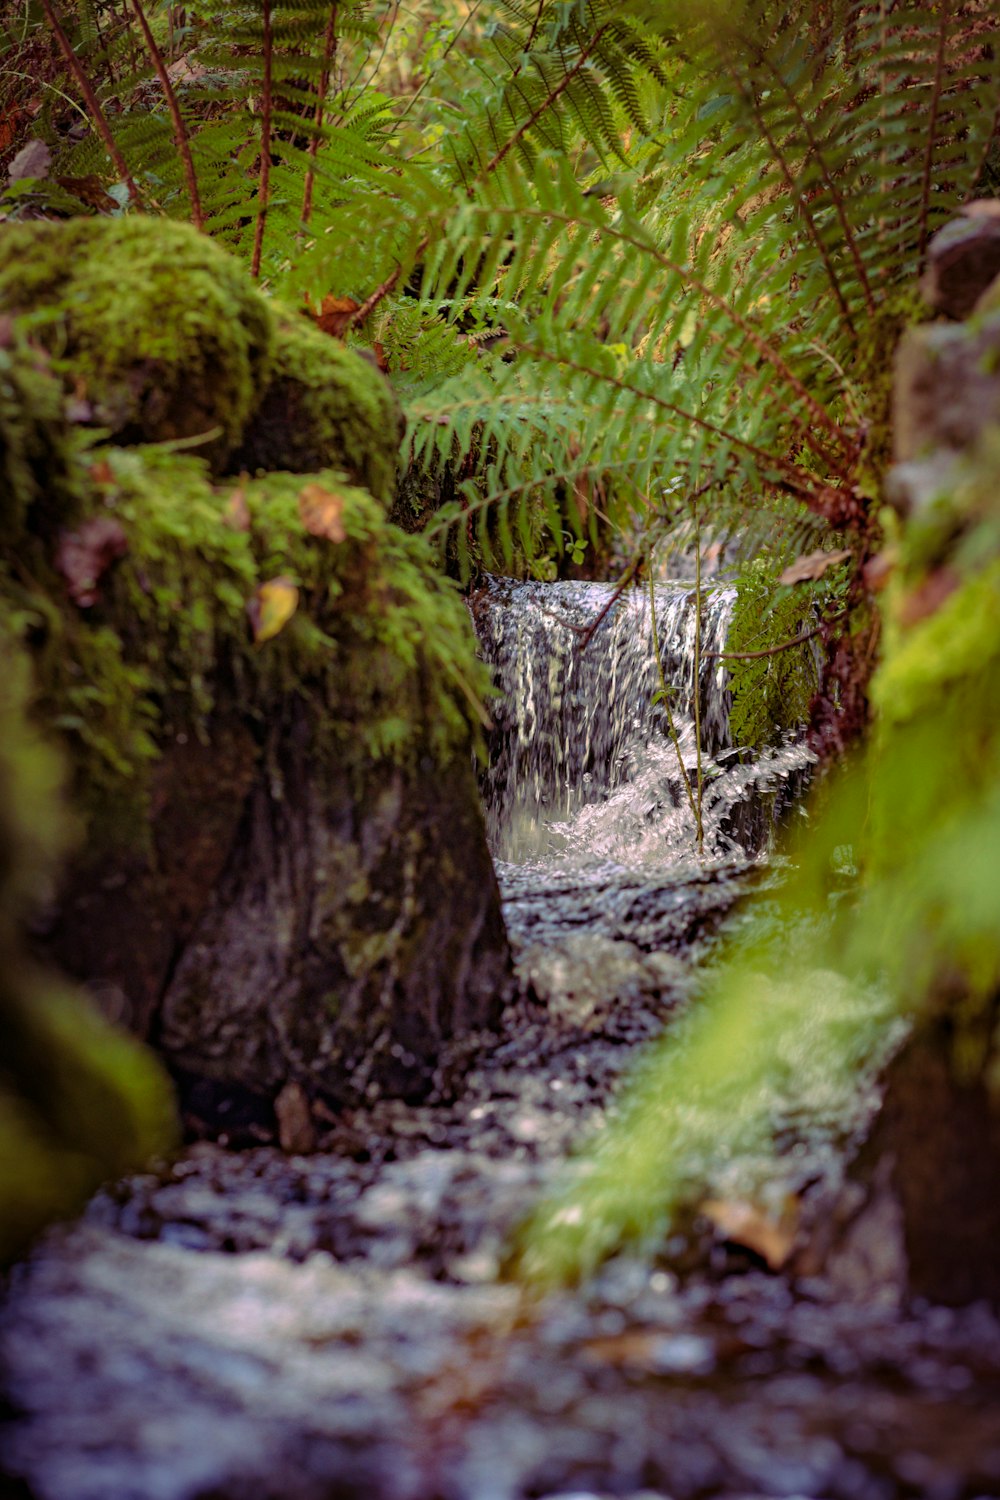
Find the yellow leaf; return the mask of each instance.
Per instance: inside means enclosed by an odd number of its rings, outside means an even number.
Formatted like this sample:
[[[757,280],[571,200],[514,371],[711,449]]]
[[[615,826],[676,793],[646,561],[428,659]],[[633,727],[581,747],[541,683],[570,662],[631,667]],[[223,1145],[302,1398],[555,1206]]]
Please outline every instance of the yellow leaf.
[[[734,1200],[706,1200],[699,1205],[699,1212],[710,1221],[722,1238],[752,1251],[761,1256],[770,1269],[778,1271],[786,1264],[794,1247],[798,1221],[798,1209],[793,1199],[787,1202],[783,1212],[778,1219],[750,1203]]]
[[[297,586],[287,577],[280,577],[259,586],[246,607],[255,641],[260,644],[276,636],[293,616],[298,605],[299,593]]]
[[[325,489],[319,484],[311,483],[304,486],[299,495],[299,514],[305,529],[313,535],[325,538],[335,543],[344,542],[347,534],[342,521],[344,499],[342,495]]]

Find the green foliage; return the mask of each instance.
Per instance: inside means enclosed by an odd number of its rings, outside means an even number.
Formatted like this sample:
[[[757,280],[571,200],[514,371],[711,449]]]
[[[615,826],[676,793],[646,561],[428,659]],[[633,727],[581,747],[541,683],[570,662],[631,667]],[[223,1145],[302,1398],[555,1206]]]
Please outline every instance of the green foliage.
[[[58,859],[68,840],[71,822],[60,800],[62,773],[58,757],[29,719],[34,695],[29,660],[3,625],[0,630],[6,668],[0,678],[0,1018],[4,1039],[3,1069],[0,1075],[0,1266],[9,1262],[48,1219],[75,1211],[102,1179],[140,1166],[151,1153],[173,1145],[174,1125],[169,1085],[149,1053],[99,1020],[80,993],[37,967],[25,954],[22,926],[40,902],[50,897]]]
[[[731,694],[730,728],[735,744],[757,750],[778,743],[787,732],[799,729],[808,721],[810,702],[821,681],[815,639],[789,649],[778,649],[814,628],[822,610],[830,615],[842,604],[846,569],[839,567],[840,589],[828,572],[819,586],[804,584],[780,586],[776,580],[782,566],[779,558],[761,556],[744,566],[737,579],[737,600],[727,637],[726,652],[747,654],[743,660],[732,659],[727,662]]]

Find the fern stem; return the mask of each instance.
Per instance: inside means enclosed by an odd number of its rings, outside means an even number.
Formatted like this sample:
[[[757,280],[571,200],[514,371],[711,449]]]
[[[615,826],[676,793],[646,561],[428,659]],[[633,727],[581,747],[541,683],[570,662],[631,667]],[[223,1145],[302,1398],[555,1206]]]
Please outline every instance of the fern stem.
[[[307,225],[311,216],[315,172],[313,164],[318,154],[326,98],[337,47],[337,24],[339,4],[335,1],[330,8],[324,39],[323,53],[314,118],[314,132],[309,142],[308,151],[310,162],[305,175],[301,219],[303,227]]]
[[[258,204],[251,265],[251,275],[254,280],[259,279],[264,234],[267,217],[269,194],[272,108],[272,83],[273,43],[271,19],[271,0],[262,0],[263,42],[263,91],[261,125],[260,169],[258,188]]]
[[[477,175],[476,181],[490,175],[509,153],[566,90],[583,68],[603,35],[609,28],[609,23],[605,23],[596,29],[585,45],[573,66],[563,74],[556,85],[552,87],[546,96],[498,150]]]
[[[867,310],[871,316],[876,311],[874,298],[857,241],[855,226],[848,212],[843,196],[829,167],[808,115],[803,111],[800,100],[783,73],[766,53],[764,59],[765,65],[782,88],[792,107],[797,121],[808,143],[814,159],[817,163],[835,209],[845,243],[851,256],[860,285],[863,291]]]
[[[521,344],[511,340],[512,347],[539,359],[590,377],[646,401],[748,453],[765,466],[783,473],[782,487],[795,496],[816,513],[827,518],[822,502],[827,493],[826,487],[817,483],[817,476],[779,456],[768,452],[750,441],[642,387],[536,346]]]
[[[701,743],[700,680],[701,654],[701,538],[699,509],[696,502],[692,500],[692,510],[695,534],[695,563],[696,569],[695,592],[695,630],[692,697],[695,734],[697,789],[697,805],[696,826],[699,857],[704,853],[703,804],[703,773]]]
[[[801,379],[795,375],[782,356],[735,307],[694,274],[690,268],[666,255],[648,241],[607,224],[594,223],[594,233],[648,255],[667,272],[677,275],[712,307],[733,323],[748,340],[759,356],[774,369],[803,403],[815,423],[826,431],[841,445],[844,435],[825,407],[812,396]],[[491,217],[505,215],[521,221],[534,218],[551,223],[559,222],[569,227],[579,226],[583,222],[578,216],[549,208],[537,209],[525,206],[500,207],[483,205],[475,210]],[[733,354],[747,371],[756,368],[737,350]],[[829,462],[831,457],[820,449],[813,450]],[[846,470],[841,470],[842,477],[846,477]]]
[[[43,8],[61,52],[82,94],[93,123],[121,180],[125,183],[133,200],[141,206],[142,198],[121,152],[114,138],[102,108],[94,90],[76,55],[62,26],[51,0],[42,0]]]
[[[177,98],[161,53],[139,0],[131,0],[132,7],[141,29],[146,47],[160,83],[171,119],[174,139],[182,164],[190,205],[192,222],[197,230],[204,230],[204,217],[187,128],[183,119]]]
[[[661,696],[670,735],[677,759],[682,781],[684,785],[699,841],[699,853],[701,852],[702,840],[700,810],[697,805],[684,762],[670,704],[670,688],[666,681],[660,650],[656,615],[654,577],[654,554],[651,548],[649,555],[649,566],[648,585],[654,655],[661,689]]]
[[[817,250],[827,275],[830,286],[848,329],[854,334],[854,324],[828,247],[782,149],[770,127],[766,115],[753,93],[747,86],[736,67],[732,67],[729,74],[767,144],[778,167],[791,200],[801,216],[809,236]]]
[[[929,221],[931,190],[931,182],[937,121],[940,109],[943,84],[947,23],[950,16],[950,6],[946,0],[941,0],[941,4],[930,116],[926,136],[926,146],[921,184],[920,229],[919,251],[922,258],[926,249],[929,233]]]

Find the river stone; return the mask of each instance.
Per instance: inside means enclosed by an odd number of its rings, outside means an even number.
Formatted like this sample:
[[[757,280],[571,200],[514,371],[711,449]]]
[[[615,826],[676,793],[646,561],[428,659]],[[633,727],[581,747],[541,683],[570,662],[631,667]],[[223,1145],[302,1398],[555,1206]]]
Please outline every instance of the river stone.
[[[354,1103],[384,1092],[415,1099],[428,1091],[449,1044],[496,1025],[513,985],[507,941],[470,761],[463,756],[442,770],[428,758],[414,770],[375,761],[359,773],[312,763],[305,722],[298,735],[285,736],[254,785],[225,868],[167,984],[157,1018],[158,1047],[185,1073],[272,1099],[291,1081],[335,1104]]]
[[[927,249],[927,267],[921,286],[921,291],[935,312],[960,320],[968,317],[983,293],[1000,273],[1000,200],[979,200],[966,206],[962,216],[946,224],[931,240]]]
[[[908,329],[901,340],[896,359],[893,413],[895,460],[902,463],[921,459],[938,449],[961,453],[976,445],[984,432],[1000,420],[1000,310],[978,316],[963,324],[928,324]]]

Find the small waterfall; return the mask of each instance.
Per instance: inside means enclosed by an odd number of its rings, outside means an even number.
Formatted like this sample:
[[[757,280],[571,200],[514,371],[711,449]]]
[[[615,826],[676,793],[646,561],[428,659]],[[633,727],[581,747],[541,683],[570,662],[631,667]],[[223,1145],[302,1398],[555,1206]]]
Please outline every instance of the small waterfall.
[[[493,668],[500,697],[494,702],[490,765],[483,782],[490,844],[500,865],[519,866],[554,860],[642,869],[690,860],[694,852],[693,820],[664,709],[653,701],[659,685],[648,589],[632,587],[615,600],[614,585],[589,582],[542,583],[492,579],[470,601],[483,652]],[[694,704],[697,690],[701,727],[706,852],[719,859],[758,854],[770,827],[775,790],[812,759],[802,747],[786,746],[750,762],[730,741],[725,664],[707,654],[724,650],[736,589],[723,586],[702,592],[702,660],[695,684],[695,592],[689,584],[660,583],[654,589],[657,636],[665,678],[671,689],[671,711],[688,780],[696,779]]]

